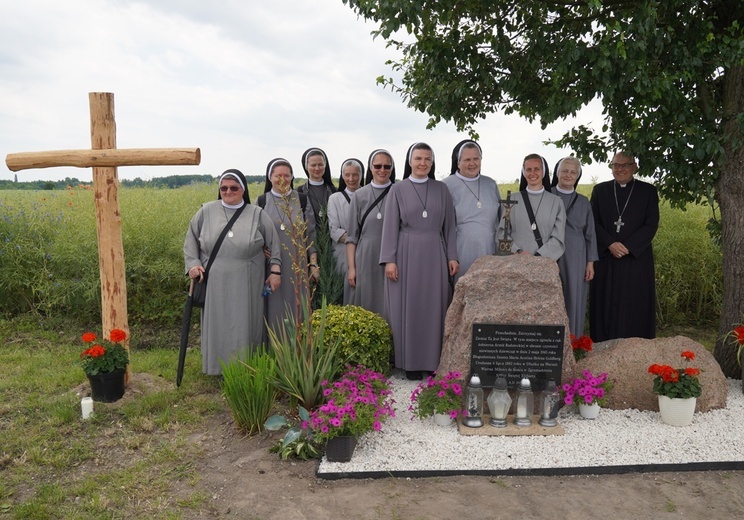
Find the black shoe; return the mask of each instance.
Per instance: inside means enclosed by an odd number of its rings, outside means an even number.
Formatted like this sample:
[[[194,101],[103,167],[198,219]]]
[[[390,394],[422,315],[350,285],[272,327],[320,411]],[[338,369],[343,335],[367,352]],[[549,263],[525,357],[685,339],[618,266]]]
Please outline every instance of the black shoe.
[[[409,380],[413,381],[417,380],[421,380],[423,379],[422,374],[420,371],[406,371],[406,379]]]

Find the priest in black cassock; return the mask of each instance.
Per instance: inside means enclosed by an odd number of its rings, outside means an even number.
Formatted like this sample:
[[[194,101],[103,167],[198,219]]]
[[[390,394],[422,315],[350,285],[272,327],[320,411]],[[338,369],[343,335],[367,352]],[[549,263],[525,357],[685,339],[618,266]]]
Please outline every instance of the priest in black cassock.
[[[591,196],[591,207],[594,215],[599,261],[595,262],[595,276],[590,285],[590,336],[596,342],[618,338],[639,337],[652,339],[656,336],[655,315],[655,275],[652,242],[659,225],[658,195],[655,186],[633,178],[638,168],[634,157],[627,152],[617,152],[613,158],[611,167],[614,180],[596,184]]]

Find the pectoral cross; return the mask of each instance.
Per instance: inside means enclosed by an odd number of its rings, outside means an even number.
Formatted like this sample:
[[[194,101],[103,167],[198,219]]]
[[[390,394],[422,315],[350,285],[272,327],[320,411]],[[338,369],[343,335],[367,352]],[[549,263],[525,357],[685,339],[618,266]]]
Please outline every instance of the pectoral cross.
[[[174,149],[116,149],[116,128],[114,116],[113,93],[89,93],[91,132],[91,150],[71,150],[7,154],[5,163],[11,171],[62,166],[93,167],[93,184],[96,215],[102,302],[102,332],[104,337],[108,338],[112,329],[116,328],[127,332],[127,340],[122,344],[129,350],[129,334],[127,310],[126,286],[121,217],[119,210],[117,166],[164,165],[198,165],[200,161],[200,148]],[[128,366],[126,380],[131,376]]]
[[[619,216],[617,221],[613,222],[614,225],[615,223],[616,228],[616,232],[619,233],[621,229],[621,227],[625,225],[626,224],[622,221],[621,216]]]

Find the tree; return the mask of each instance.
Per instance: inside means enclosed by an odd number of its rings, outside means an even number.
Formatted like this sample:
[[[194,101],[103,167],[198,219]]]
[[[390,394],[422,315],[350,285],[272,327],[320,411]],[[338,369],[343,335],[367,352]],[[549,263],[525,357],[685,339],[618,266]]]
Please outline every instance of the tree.
[[[358,14],[379,24],[374,33],[402,52],[402,59],[387,62],[402,75],[401,84],[382,76],[377,82],[401,94],[408,105],[429,115],[429,128],[445,119],[476,136],[473,126],[491,112],[517,113],[530,121],[539,120],[543,128],[556,120],[572,116],[595,98],[603,103],[604,124],[601,130],[579,125],[551,143],[572,149],[583,162],[605,161],[612,150],[628,150],[639,158],[642,173],[653,176],[661,195],[677,207],[704,202],[720,213],[724,292],[715,356],[727,376],[740,374],[731,341],[723,336],[744,318],[742,307],[744,296],[744,148],[744,2],[734,0],[342,0]]]

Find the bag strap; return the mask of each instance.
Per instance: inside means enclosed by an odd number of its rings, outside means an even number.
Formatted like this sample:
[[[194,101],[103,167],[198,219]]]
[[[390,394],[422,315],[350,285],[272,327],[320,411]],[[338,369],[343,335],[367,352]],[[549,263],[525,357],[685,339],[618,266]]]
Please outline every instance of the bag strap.
[[[533,231],[538,247],[538,249],[542,247],[543,243],[540,233],[535,221],[535,217],[529,199],[529,195],[524,191],[519,193],[521,193],[525,206]]]
[[[205,269],[205,278],[208,273],[219,249],[223,241],[228,232],[234,223],[243,211],[247,204],[245,204],[236,211],[222,231],[213,249],[211,254],[207,265]]]
[[[392,185],[391,184],[374,200],[365,213],[359,223],[359,227],[360,233],[366,219],[375,206],[387,195]]]
[[[578,195],[575,191],[574,193],[568,208],[567,207],[566,214],[568,215],[576,202],[578,198]]]
[[[347,202],[348,203],[352,202],[351,201],[349,195],[347,194],[345,190],[340,192],[343,194],[341,195],[343,195]]]

